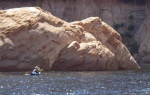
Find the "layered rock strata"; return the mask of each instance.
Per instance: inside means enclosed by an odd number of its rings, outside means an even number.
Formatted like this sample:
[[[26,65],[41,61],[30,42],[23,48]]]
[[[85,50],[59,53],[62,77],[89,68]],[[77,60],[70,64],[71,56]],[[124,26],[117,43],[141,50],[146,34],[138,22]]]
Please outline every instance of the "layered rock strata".
[[[50,13],[43,10],[39,8],[33,7],[27,7],[23,8],[19,8],[4,10],[0,10],[0,71],[24,71],[33,69],[34,66],[39,65],[45,70],[113,70],[134,69],[138,69],[140,68],[125,46],[121,43],[121,36],[112,28],[104,22],[98,17],[91,17],[81,21],[77,21],[69,23],[58,18],[54,16]]]

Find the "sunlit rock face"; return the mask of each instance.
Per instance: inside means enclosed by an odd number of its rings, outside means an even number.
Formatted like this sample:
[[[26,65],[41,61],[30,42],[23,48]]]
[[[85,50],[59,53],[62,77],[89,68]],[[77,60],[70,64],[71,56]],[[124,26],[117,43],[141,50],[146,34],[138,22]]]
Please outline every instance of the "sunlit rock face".
[[[69,71],[76,70],[111,70],[134,69],[140,69],[136,62],[130,54],[126,47],[122,44],[120,35],[113,29],[104,22],[98,17],[91,17],[81,21],[77,21],[69,23],[58,18],[54,16],[50,13],[43,10],[39,8],[33,7],[26,7],[22,8],[18,8],[5,10],[0,10],[0,71],[24,71],[33,69],[34,66],[39,65],[45,70],[71,70]]]

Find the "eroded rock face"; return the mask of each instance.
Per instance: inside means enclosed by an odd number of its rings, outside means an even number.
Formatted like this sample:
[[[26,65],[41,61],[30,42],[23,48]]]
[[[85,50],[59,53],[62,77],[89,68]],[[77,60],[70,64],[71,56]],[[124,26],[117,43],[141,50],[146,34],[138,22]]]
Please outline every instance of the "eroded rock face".
[[[126,47],[122,44],[121,40],[121,36],[113,29],[105,23],[101,21],[101,19],[97,17],[92,17],[81,21],[77,21],[70,23],[74,25],[79,25],[83,27],[84,31],[84,36],[77,42],[72,42],[69,46],[64,48],[60,53],[59,57],[53,66],[53,70],[110,70],[129,69],[138,69],[139,67],[134,59],[130,54]],[[93,35],[88,36],[90,32]],[[64,65],[64,63],[67,64],[69,65]]]
[[[64,21],[39,8],[31,7],[22,8],[5,10],[0,11],[0,71],[20,71],[31,70],[34,66],[38,64],[45,70],[108,70],[131,69],[139,69],[139,67],[124,45],[122,44],[120,35],[113,29],[105,23],[98,17],[94,17],[88,18],[82,21],[78,21],[70,23]]]
[[[150,61],[150,26],[149,28],[150,24],[150,16],[148,16],[140,27],[135,36],[134,35],[134,39],[138,42],[139,46],[138,54],[139,53],[138,55],[140,56],[140,61],[145,63],[149,63]]]

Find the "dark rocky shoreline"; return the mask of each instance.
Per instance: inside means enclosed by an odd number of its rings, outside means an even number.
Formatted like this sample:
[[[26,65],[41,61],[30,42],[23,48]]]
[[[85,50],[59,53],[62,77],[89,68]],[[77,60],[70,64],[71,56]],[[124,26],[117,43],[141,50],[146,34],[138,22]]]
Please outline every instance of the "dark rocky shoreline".
[[[139,63],[138,65],[140,66],[142,70],[150,70],[150,64],[148,63]]]

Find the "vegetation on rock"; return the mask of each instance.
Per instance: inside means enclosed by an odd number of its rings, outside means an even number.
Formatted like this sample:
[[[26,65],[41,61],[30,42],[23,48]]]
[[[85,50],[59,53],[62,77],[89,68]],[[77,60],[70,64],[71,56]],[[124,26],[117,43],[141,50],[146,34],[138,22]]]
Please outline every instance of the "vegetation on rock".
[[[120,28],[125,26],[125,24],[123,23],[119,23],[121,24],[115,24],[114,23],[113,28],[117,30]]]
[[[127,29],[129,31],[133,31],[135,28],[136,27],[132,24],[130,24]]]

